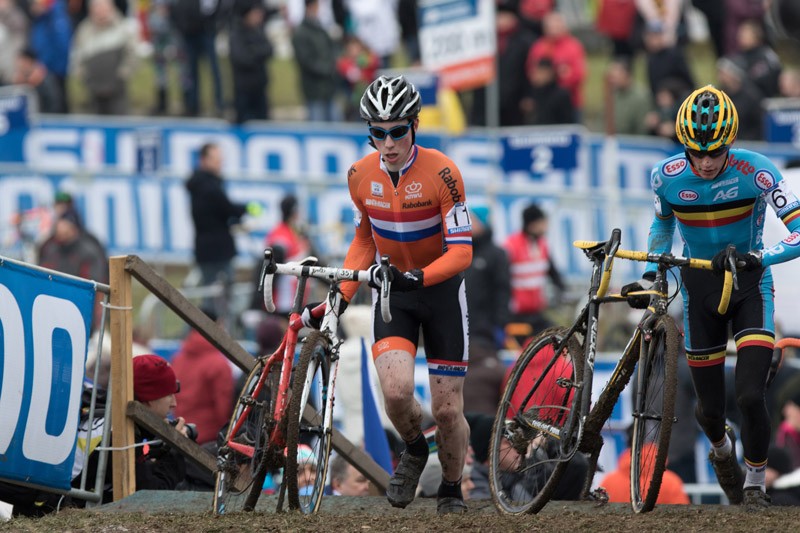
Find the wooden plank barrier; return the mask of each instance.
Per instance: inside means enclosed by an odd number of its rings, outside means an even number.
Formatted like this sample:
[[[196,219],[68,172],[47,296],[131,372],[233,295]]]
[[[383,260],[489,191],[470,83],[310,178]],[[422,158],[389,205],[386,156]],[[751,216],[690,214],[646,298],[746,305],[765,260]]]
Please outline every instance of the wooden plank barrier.
[[[216,471],[216,458],[152,413],[140,403],[133,401],[132,358],[132,306],[131,277],[138,281],[189,325],[195,329],[231,361],[248,374],[254,366],[254,358],[219,325],[209,318],[177,289],[166,281],[138,256],[115,256],[110,259],[111,277],[111,295],[110,306],[112,333],[112,420],[113,446],[123,448],[134,443],[133,428],[134,420],[154,434],[174,446],[202,468],[212,473]],[[366,452],[345,438],[341,432],[333,428],[332,446],[383,493],[388,486],[389,476]],[[134,451],[130,448],[112,453],[114,473],[114,497],[115,501],[135,492]],[[313,421],[316,414],[309,406],[302,416],[308,421]]]

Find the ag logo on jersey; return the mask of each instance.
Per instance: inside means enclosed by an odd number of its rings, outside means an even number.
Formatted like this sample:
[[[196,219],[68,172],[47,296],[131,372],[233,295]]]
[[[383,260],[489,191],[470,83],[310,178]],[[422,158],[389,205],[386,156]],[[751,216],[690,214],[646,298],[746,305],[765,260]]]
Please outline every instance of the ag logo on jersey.
[[[699,194],[692,190],[681,190],[678,195],[680,199],[687,202],[691,202],[695,201],[699,198]]]
[[[374,182],[371,182],[371,192],[372,196],[379,197],[383,197],[383,184],[376,182],[372,181]]]
[[[738,186],[735,186],[727,190],[722,190],[718,191],[716,195],[714,196],[713,201],[724,200],[732,200],[738,197]]]
[[[688,162],[685,158],[681,158],[676,160],[670,161],[664,164],[661,171],[665,176],[670,177],[678,175],[682,172],[687,168]]]
[[[766,170],[759,170],[756,174],[754,180],[757,187],[765,191],[770,189],[774,186],[776,182],[775,178],[772,173]]]

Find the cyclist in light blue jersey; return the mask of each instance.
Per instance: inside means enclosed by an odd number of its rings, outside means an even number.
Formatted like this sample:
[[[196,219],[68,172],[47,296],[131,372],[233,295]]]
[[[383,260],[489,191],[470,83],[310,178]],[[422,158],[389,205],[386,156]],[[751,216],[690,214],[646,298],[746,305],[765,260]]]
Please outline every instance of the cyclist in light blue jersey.
[[[770,421],[765,401],[766,384],[775,338],[772,276],[769,266],[800,257],[800,204],[774,164],[765,156],[748,150],[731,148],[738,130],[738,116],[734,104],[724,92],[709,85],[693,92],[683,103],[677,115],[676,132],[685,152],[659,162],[652,170],[651,185],[655,195],[655,214],[648,240],[648,250],[656,253],[669,252],[676,225],[684,243],[683,256],[712,260],[714,272],[686,268],[682,269],[686,352],[698,401],[696,417],[713,446],[709,456],[721,486],[732,504],[743,503],[751,508],[767,507],[770,503],[765,491],[765,474],[770,433]],[[736,434],[725,424],[724,361],[730,325],[737,352],[735,387],[737,403],[742,413],[741,435],[744,451],[745,475],[738,464],[735,449]],[[726,246],[735,244],[739,289],[734,291],[728,311],[723,316],[717,312],[722,286],[722,274],[726,266]],[[761,238],[768,205],[789,229],[789,236],[779,243],[765,248]],[[652,280],[656,266],[652,264],[642,277]]]

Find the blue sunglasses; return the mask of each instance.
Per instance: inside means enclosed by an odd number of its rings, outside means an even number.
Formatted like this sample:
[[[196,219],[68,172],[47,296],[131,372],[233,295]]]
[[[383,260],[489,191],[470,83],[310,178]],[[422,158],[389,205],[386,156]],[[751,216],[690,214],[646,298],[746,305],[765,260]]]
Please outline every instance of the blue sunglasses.
[[[394,140],[399,140],[405,137],[409,133],[411,126],[410,124],[396,126],[388,130],[373,126],[369,126],[369,132],[372,137],[377,140],[384,140],[388,134]]]

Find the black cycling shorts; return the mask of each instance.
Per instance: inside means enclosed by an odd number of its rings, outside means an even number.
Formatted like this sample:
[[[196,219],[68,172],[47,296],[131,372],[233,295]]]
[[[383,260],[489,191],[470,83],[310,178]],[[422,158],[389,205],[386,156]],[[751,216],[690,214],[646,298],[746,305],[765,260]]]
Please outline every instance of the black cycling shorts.
[[[392,292],[390,300],[391,322],[386,324],[381,317],[379,291],[373,289],[373,337],[375,341],[372,352],[375,359],[386,351],[400,349],[416,354],[421,329],[430,375],[465,376],[468,359],[468,330],[465,282],[462,275],[457,275],[436,285],[407,292]]]
[[[729,322],[738,349],[748,346],[762,346],[772,350],[774,343],[774,300],[772,276],[769,268],[737,273],[739,289],[733,289],[728,310],[724,316],[717,311],[722,291],[723,277],[710,271],[683,267],[681,271],[683,286],[681,290],[684,301],[685,346],[689,365],[695,367],[711,366],[724,363],[729,332],[728,328]]]

